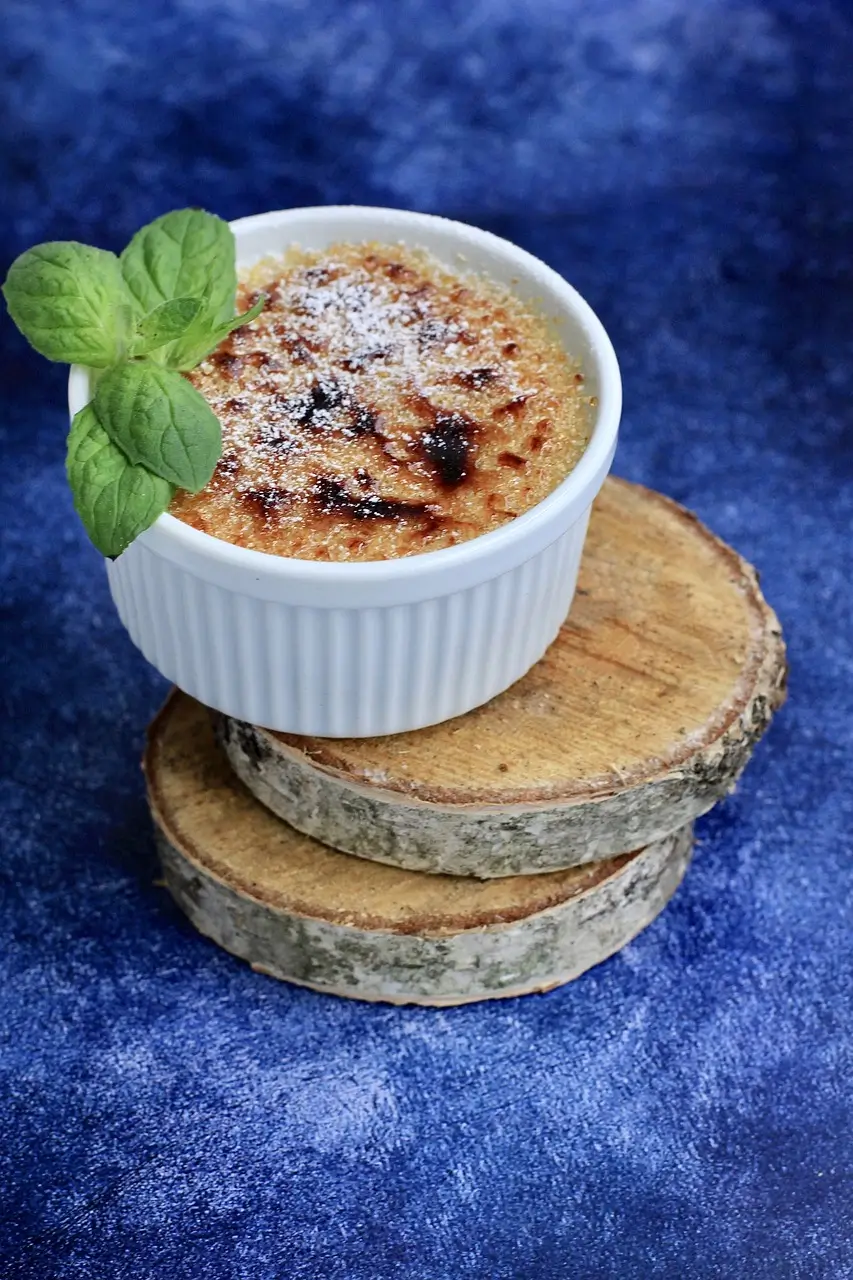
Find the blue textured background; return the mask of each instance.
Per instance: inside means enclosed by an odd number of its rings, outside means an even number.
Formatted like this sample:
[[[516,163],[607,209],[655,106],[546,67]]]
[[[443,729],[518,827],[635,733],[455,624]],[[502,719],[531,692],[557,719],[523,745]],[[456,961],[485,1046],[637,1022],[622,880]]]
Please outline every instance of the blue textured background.
[[[4,641],[0,889],[0,1276],[9,1277],[373,1280],[610,1280],[853,1277],[853,906],[851,902],[853,385],[851,7],[840,0],[400,0],[387,4],[325,0],[145,0],[5,0],[0,18],[2,267],[33,241],[76,237],[118,250],[140,223],[177,204],[201,203],[228,217],[297,204],[354,200],[453,214],[511,237],[567,275],[608,325],[623,364],[627,407],[617,469],[685,501],[759,567],[791,643],[792,696],[733,798],[700,825],[701,849],[681,892],[659,921],[620,955],[567,989],[546,996],[444,1012],[375,1008],[318,996],[259,977],[194,934],[159,888],[137,762],[144,726],[165,691],[118,626],[100,562],[76,523],[63,479],[64,373],[32,356],[7,320],[2,320]]]

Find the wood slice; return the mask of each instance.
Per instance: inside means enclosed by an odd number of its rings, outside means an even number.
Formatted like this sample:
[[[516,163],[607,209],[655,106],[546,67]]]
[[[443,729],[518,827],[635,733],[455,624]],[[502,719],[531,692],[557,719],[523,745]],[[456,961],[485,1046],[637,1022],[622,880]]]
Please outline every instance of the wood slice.
[[[545,990],[570,980],[618,950],[656,917],[679,883],[690,858],[692,835],[689,827],[641,851],[585,867],[550,874],[483,881],[413,873],[333,851],[294,831],[257,802],[236,778],[216,744],[207,711],[184,694],[173,694],[150,729],[145,769],[166,882],[178,904],[201,932],[266,974],[323,991],[373,1001],[446,1005]]]
[[[260,800],[299,830],[346,852],[414,870],[485,878],[545,872],[608,857],[657,841],[700,816],[731,789],[783,697],[787,663],[778,620],[761,595],[755,570],[683,508],[649,489],[610,479],[594,506],[576,600],[569,620],[544,658],[517,684],[485,706],[441,725],[391,737],[354,740],[326,740],[273,733],[219,716],[216,730],[236,772]]]

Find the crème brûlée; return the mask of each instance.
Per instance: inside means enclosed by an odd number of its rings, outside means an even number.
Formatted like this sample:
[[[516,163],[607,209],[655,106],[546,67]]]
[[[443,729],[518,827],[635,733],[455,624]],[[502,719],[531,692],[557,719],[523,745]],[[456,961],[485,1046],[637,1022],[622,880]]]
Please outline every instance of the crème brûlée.
[[[281,258],[264,260],[242,274],[237,299],[242,311],[264,291],[269,299],[259,318],[236,331],[188,377],[210,404],[222,423],[223,453],[210,484],[195,496],[179,490],[170,508],[173,515],[200,530],[240,546],[283,556],[332,561],[381,560],[449,547],[502,526],[545,498],[576,464],[589,440],[592,398],[585,392],[583,373],[559,343],[546,318],[504,288],[471,273],[453,273],[425,252],[401,245],[338,244],[319,252],[290,251]]]

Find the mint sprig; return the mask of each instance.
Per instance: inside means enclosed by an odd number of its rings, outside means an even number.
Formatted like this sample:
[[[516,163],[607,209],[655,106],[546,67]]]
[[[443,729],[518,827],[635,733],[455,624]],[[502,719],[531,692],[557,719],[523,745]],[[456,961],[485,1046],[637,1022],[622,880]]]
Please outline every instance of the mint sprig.
[[[131,464],[143,466],[156,475],[178,487],[197,492],[209,482],[221,453],[221,429],[219,421],[202,395],[176,371],[145,361],[130,361],[107,370],[98,383],[93,404],[100,423],[105,424],[110,438],[122,451]]]
[[[10,316],[33,347],[50,360],[102,368],[122,358],[125,353],[127,321],[132,312],[132,299],[125,284],[118,259],[113,254],[75,242],[50,242],[35,247],[20,256],[11,266],[3,290]]]
[[[115,558],[168,507],[174,494],[174,486],[142,466],[130,464],[121,449],[115,445],[101,423],[93,405],[89,404],[75,415],[69,435],[66,470],[77,512],[95,546],[107,557]]]
[[[212,329],[199,328],[195,325],[191,326],[182,339],[178,352],[174,352],[172,357],[175,367],[184,371],[192,369],[209,354],[235,329],[252,322],[261,312],[266,304],[267,295],[263,294],[250,309]]]
[[[11,266],[3,290],[10,316],[34,348],[50,360],[84,365],[98,372],[94,400],[74,417],[68,440],[67,473],[77,511],[93,544],[107,557],[115,558],[168,508],[177,486],[196,493],[209,482],[222,451],[220,423],[206,401],[182,375],[203,360],[235,328],[253,321],[267,302],[264,296],[244,315],[234,316],[237,281],[235,243],[229,224],[201,209],[171,211],[137,232],[121,256],[75,242],[50,242],[26,251]]]

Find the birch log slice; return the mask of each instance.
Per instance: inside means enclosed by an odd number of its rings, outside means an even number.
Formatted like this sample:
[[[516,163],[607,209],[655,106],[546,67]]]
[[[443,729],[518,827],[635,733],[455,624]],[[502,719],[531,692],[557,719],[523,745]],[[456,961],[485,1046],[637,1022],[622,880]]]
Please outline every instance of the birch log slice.
[[[297,829],[346,852],[413,870],[488,878],[549,871],[612,856],[654,842],[691,822],[731,789],[784,695],[785,655],[778,620],[761,595],[754,570],[687,511],[655,492],[610,479],[593,510],[577,596],[568,622],[542,661],[517,684],[482,708],[433,728],[377,739],[324,740],[277,734],[218,717],[217,730],[236,772],[260,800]]]
[[[255,800],[234,775],[217,746],[206,710],[184,694],[174,693],[150,729],[145,769],[166,882],[174,898],[199,930],[226,949],[272,976],[340,995],[396,1003],[453,1004],[544,990],[568,981],[615,952],[652,921],[677,887],[689,859],[693,839],[689,827],[643,850],[589,866],[543,875],[484,881],[414,873],[338,853],[294,831]]]

